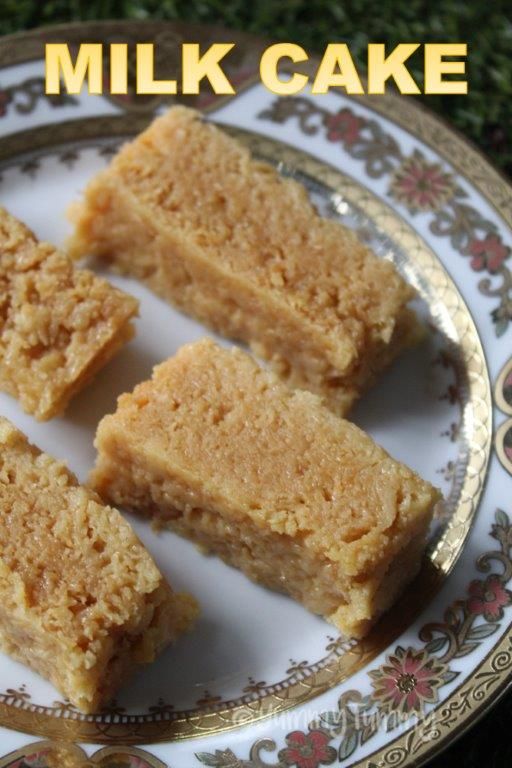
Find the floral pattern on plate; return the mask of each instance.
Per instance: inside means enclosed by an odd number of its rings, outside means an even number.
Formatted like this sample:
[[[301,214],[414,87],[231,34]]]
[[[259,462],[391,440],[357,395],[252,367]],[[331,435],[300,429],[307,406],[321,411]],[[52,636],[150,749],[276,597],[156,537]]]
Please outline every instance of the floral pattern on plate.
[[[461,255],[470,259],[470,268],[477,272],[487,272],[490,276],[479,281],[479,289],[485,296],[500,299],[491,314],[497,336],[503,335],[512,321],[512,273],[508,264],[512,251],[492,222],[481,216],[477,209],[467,203],[465,191],[457,182],[453,174],[444,169],[442,163],[429,163],[418,148],[409,155],[405,154],[394,137],[384,131],[379,122],[359,115],[356,109],[345,107],[335,114],[321,107],[319,102],[305,97],[278,98],[271,107],[260,112],[260,119],[283,123],[293,118],[298,120],[301,131],[308,136],[315,135],[322,127],[328,141],[340,144],[346,153],[363,163],[365,171],[371,179],[389,178],[388,195],[398,203],[406,207],[412,216],[421,213],[431,214],[430,231],[440,237],[449,237],[452,245]],[[492,284],[491,277],[499,279],[500,283]]]
[[[264,725],[265,738],[256,740],[250,725],[235,734],[192,744],[179,753],[171,743],[159,751],[174,768],[189,768],[193,763],[235,768],[260,768],[271,765],[311,768],[339,762],[348,765],[416,765],[470,722],[469,709],[477,716],[512,676],[512,655],[507,636],[510,618],[509,550],[503,548],[510,539],[510,524],[504,512],[497,512],[492,534],[499,545],[478,560],[476,575],[471,561],[465,561],[463,575],[468,584],[466,597],[456,600],[448,578],[449,608],[443,614],[441,600],[433,600],[431,616],[439,618],[399,642],[391,643],[379,661],[370,663],[363,686],[343,685],[323,698],[307,727],[285,729],[284,719],[274,718]],[[467,269],[467,284],[477,276],[481,300],[471,300],[471,310],[486,316],[490,297],[495,300],[492,316],[494,331],[503,338],[511,320],[510,240],[505,224],[511,195],[504,184],[472,149],[408,100],[390,99],[306,99],[316,109],[316,119],[293,121],[287,115],[282,122],[299,124],[302,136],[299,149],[309,152],[308,136],[315,135],[340,156],[340,166],[348,156],[362,168],[361,180],[370,190],[374,179],[386,185],[389,200],[406,222],[427,222],[431,234]],[[502,457],[510,458],[512,439],[509,387],[510,363],[504,364],[505,376],[496,383],[495,402],[507,418],[500,416],[494,442],[504,468],[493,462],[490,481],[487,485],[487,503],[482,504],[470,542],[477,553],[493,508],[502,506],[501,481],[511,467]],[[60,32],[72,40],[154,37],[169,57],[179,41],[192,35],[206,46],[219,33],[204,28],[142,23],[135,25],[113,22],[103,27],[94,23]],[[7,89],[1,72],[0,131],[17,117],[16,131],[28,134],[39,111],[52,106],[34,84],[24,93],[25,75]],[[255,86],[253,77],[257,46],[251,48],[246,39],[238,48],[244,54],[235,62],[240,84],[249,86],[241,115],[251,114],[251,128],[264,132],[273,120],[257,120],[260,112],[276,112],[274,100]],[[46,113],[56,115],[47,133],[82,115],[105,114],[107,107],[135,123],[136,105],[130,100],[111,100],[98,97],[76,104],[62,104]],[[39,59],[43,34],[39,31],[23,36],[23,58],[18,44],[0,43],[0,64],[5,67]],[[134,766],[159,765],[157,758],[129,747],[109,747],[119,764]],[[502,364],[503,342],[496,345],[484,340],[493,379]],[[28,759],[44,760],[45,741],[23,747],[17,754]],[[495,205],[495,220],[478,212],[477,195]],[[459,440],[460,424],[455,421],[442,431],[449,440]],[[194,103],[209,109],[220,104],[206,95]],[[414,139],[415,149],[403,143],[396,125]],[[36,174],[37,159],[26,160],[26,174]],[[75,158],[72,148],[61,161],[72,168]],[[144,104],[146,116],[164,102]],[[10,745],[27,738],[8,732]],[[248,688],[260,689],[260,677],[250,680]],[[293,113],[301,99],[286,99]],[[24,112],[17,108],[35,97],[33,105]],[[215,692],[204,690],[205,701],[215,696]],[[12,754],[4,758],[3,765],[15,762]],[[91,747],[88,761],[96,759],[96,754]],[[465,295],[466,275],[459,288]],[[163,714],[171,706],[161,701]],[[74,140],[71,124],[67,139]],[[457,467],[445,467],[456,475]]]
[[[512,593],[505,587],[512,579],[512,527],[508,514],[497,509],[490,536],[498,542],[500,549],[487,551],[477,561],[477,569],[486,573],[493,561],[500,569],[481,580],[474,580],[468,585],[466,598],[454,601],[445,611],[442,621],[429,623],[420,630],[419,638],[424,643],[422,647],[398,647],[388,654],[384,663],[367,673],[371,689],[365,695],[359,690],[346,691],[341,697],[336,710],[322,713],[311,723],[308,732],[290,732],[284,739],[287,746],[279,751],[275,763],[260,761],[260,750],[277,750],[275,742],[260,740],[254,744],[249,761],[240,758],[231,750],[218,750],[213,754],[203,752],[195,754],[199,762],[212,768],[260,768],[264,765],[274,768],[293,766],[300,768],[316,768],[349,758],[360,744],[366,743],[383,727],[389,734],[414,716],[421,728],[421,719],[439,700],[439,689],[456,679],[459,673],[450,666],[451,661],[471,654],[484,640],[498,631],[506,608],[512,604]]]

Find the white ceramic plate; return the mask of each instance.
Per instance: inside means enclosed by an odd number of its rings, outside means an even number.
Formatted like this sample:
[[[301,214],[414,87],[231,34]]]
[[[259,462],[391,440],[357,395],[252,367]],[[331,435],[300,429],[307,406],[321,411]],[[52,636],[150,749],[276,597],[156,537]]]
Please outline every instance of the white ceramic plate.
[[[82,716],[45,681],[21,665],[0,657],[0,766],[24,763],[45,768],[58,748],[105,765],[153,766],[239,768],[336,765],[418,765],[464,729],[508,684],[512,662],[509,639],[512,526],[509,521],[512,460],[512,367],[511,352],[510,189],[477,153],[429,114],[399,97],[352,99],[336,94],[275,99],[254,77],[261,43],[240,34],[230,77],[238,84],[238,95],[226,101],[203,95],[190,102],[235,134],[258,155],[304,183],[321,212],[351,226],[383,258],[391,258],[418,290],[417,308],[432,330],[424,344],[403,357],[357,407],[352,418],[388,450],[441,488],[446,499],[432,528],[428,554],[418,580],[364,642],[342,641],[330,626],[289,599],[252,584],[239,573],[166,531],[157,535],[143,522],[128,518],[173,585],[194,592],[203,606],[198,627],[126,686],[103,713]],[[84,24],[0,40],[0,203],[27,223],[40,237],[61,245],[70,230],[65,210],[121,143],[166,106],[158,100],[88,96],[53,98],[44,96],[43,41],[141,40],[155,36],[163,64],[170,67],[180,40],[211,42],[219,32],[180,25]],[[75,400],[63,418],[39,425],[6,396],[0,394],[0,410],[44,450],[65,460],[83,481],[94,460],[93,437],[99,418],[114,409],[117,396],[148,376],[154,364],[208,332],[130,279],[110,278],[142,301],[136,337]],[[493,436],[493,409],[498,427]]]

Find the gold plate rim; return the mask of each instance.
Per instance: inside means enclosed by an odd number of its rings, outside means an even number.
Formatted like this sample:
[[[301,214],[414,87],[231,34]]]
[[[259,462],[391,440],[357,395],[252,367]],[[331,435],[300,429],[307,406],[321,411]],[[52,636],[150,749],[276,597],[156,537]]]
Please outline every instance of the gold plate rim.
[[[434,148],[437,154],[452,165],[456,172],[471,184],[498,212],[508,225],[512,227],[512,189],[509,179],[487,159],[473,143],[416,100],[408,99],[391,93],[383,97],[359,98],[359,102]],[[408,766],[422,764],[469,728],[508,688],[512,680],[512,667],[505,665],[495,671],[496,687],[493,695],[473,702],[465,711],[461,711],[461,705],[476,682],[478,673],[486,674],[496,666],[496,661],[504,654],[510,655],[510,634],[511,622],[509,622],[499,642],[490,649],[480,666],[467,677],[463,685],[456,688],[442,703],[438,709],[451,714],[451,722],[436,734],[436,740],[425,743],[420,751],[413,754],[409,751],[410,731],[391,740],[382,748],[356,763],[353,767],[367,765],[368,760]],[[67,24],[11,35],[0,40],[0,67],[41,58],[41,41],[50,34],[58,32],[68,36],[76,32],[80,37],[90,24]],[[129,28],[156,29],[155,23],[125,21],[127,22],[94,23],[96,30],[110,28],[120,33]],[[254,36],[220,29],[217,33],[228,34],[232,38],[242,39],[255,47],[261,43]],[[181,27],[189,34],[205,35],[205,26],[188,24]],[[411,115],[415,126],[422,125],[422,136],[417,136],[411,128]],[[158,23],[158,27],[177,28],[174,22]],[[22,50],[24,54],[16,60],[12,55]],[[26,55],[32,46],[33,54]]]
[[[478,427],[462,488],[464,500],[459,503],[450,526],[434,551],[431,564],[423,573],[422,589],[425,597],[430,599],[450,571],[463,547],[483,489],[491,447],[492,425],[491,387],[484,352],[469,310],[454,283],[433,251],[398,213],[368,190],[333,167],[300,150],[268,137],[239,129],[226,128],[247,143],[252,151],[275,163],[281,162],[344,196],[352,204],[372,212],[371,219],[377,221],[382,232],[397,241],[396,228],[401,227],[404,244],[399,241],[404,250],[415,251],[421,271],[431,273],[429,283],[449,297],[453,320],[459,336],[469,378],[470,395],[468,401],[474,409],[470,421]],[[141,722],[142,717],[133,716],[133,722],[108,722],[89,719],[60,718],[35,705],[27,709],[0,703],[0,723],[15,730],[26,731],[49,738],[81,740],[90,743],[130,744],[159,743],[211,735],[255,723],[304,703],[332,688],[368,663],[394,640],[405,626],[397,617],[405,615],[410,620],[413,602],[406,596],[379,628],[379,638],[374,634],[343,657],[343,664],[327,665],[287,688],[284,693],[269,694],[254,702],[185,716],[166,721]],[[55,124],[29,130],[0,139],[0,160],[8,165],[27,152],[40,152],[71,141],[81,145],[85,140],[128,136],[148,122],[148,117],[134,121],[133,116],[87,118],[60,123],[57,131]],[[413,594],[417,598],[417,585]]]

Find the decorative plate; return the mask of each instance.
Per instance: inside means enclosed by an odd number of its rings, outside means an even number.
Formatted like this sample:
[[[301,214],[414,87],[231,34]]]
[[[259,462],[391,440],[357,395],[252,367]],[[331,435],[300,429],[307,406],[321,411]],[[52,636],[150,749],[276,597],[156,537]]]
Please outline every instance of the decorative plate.
[[[431,330],[425,342],[400,360],[358,406],[352,418],[389,450],[443,490],[445,501],[437,513],[420,577],[363,643],[340,639],[332,628],[291,600],[252,584],[239,573],[167,532],[156,534],[143,522],[129,519],[172,583],[197,595],[203,608],[196,630],[135,678],[103,712],[85,717],[36,674],[0,655],[0,766],[98,765],[240,768],[420,765],[463,731],[504,691],[512,676],[512,511],[510,489],[512,466],[512,267],[511,248],[512,194],[506,183],[472,147],[414,102],[397,96],[349,98],[340,93],[276,98],[258,82],[258,60],[265,43],[230,31],[225,38],[237,42],[229,73],[238,95],[223,100],[206,93],[187,100],[246,143],[254,153],[303,183],[323,215],[334,217],[354,229],[382,258],[391,259],[417,289],[416,307]],[[107,163],[122,141],[139,130],[168,103],[158,97],[44,96],[44,42],[131,41],[154,39],[163,73],[172,74],[182,41],[213,42],[220,32],[181,24],[113,23],[68,26],[14,36],[0,41],[0,203],[29,224],[41,238],[61,244],[70,230],[65,211],[93,174]],[[23,414],[11,398],[0,395],[0,410],[44,449],[67,462],[83,480],[94,461],[93,438],[98,419],[114,408],[117,395],[148,376],[154,364],[207,332],[130,279],[111,278],[142,301],[137,337],[73,402],[65,417],[43,425]]]

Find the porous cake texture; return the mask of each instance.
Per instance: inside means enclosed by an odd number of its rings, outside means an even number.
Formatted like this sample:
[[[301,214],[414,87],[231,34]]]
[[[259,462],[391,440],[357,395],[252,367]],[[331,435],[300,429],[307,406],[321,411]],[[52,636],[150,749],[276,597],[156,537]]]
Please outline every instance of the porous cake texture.
[[[128,524],[115,509],[103,505],[95,493],[79,485],[74,477],[63,465],[28,443],[25,436],[6,420],[0,416],[0,649],[50,680],[73,704],[85,712],[92,712],[109,700],[120,684],[139,664],[151,662],[163,647],[189,626],[197,610],[192,597],[173,592]]]
[[[324,396],[329,407],[343,415],[358,396],[403,349],[419,338],[419,326],[415,314],[406,306],[414,292],[390,263],[378,258],[345,227],[319,216],[300,183],[282,177],[268,164],[252,159],[246,148],[193,111],[178,105],[159,118],[133,142],[124,146],[110,166],[89,183],[82,201],[71,210],[76,230],[68,246],[73,258],[91,254],[110,262],[116,270],[142,279],[158,294],[222,334],[248,343],[256,354],[270,362],[275,371],[293,387],[308,389]]]
[[[300,390],[293,391],[240,350],[224,350],[207,340],[183,347],[176,356],[154,368],[153,378],[119,398],[117,412],[102,419],[96,435],[97,462],[91,477],[92,486],[106,499],[155,519],[242,569],[251,579],[289,594],[316,613],[324,616],[347,635],[362,636],[417,572],[438,491],[388,454],[356,426],[335,416],[316,395]]]
[[[87,270],[77,269],[65,254],[46,243],[39,243],[28,228],[0,207],[0,388],[18,399],[23,409],[41,420],[47,420],[63,411],[70,400],[87,382],[135,333],[130,321],[138,312],[138,301]]]

